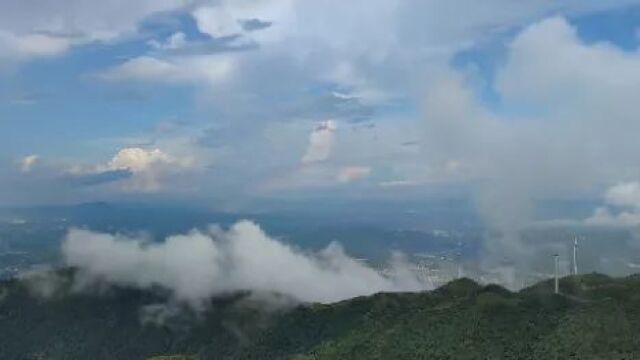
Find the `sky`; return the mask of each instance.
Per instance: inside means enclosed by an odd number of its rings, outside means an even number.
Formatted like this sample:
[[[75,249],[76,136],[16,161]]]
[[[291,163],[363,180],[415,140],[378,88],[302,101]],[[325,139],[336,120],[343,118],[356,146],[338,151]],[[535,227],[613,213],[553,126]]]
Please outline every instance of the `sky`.
[[[108,0],[99,2],[86,0],[0,1],[0,206],[134,200],[200,202],[227,209],[246,206],[256,199],[348,199],[413,200],[438,195],[473,197],[487,222],[501,228],[529,218],[532,199],[574,196],[601,196],[605,202],[590,221],[640,221],[640,141],[640,110],[637,102],[640,91],[640,0],[545,0],[527,1],[505,0],[355,0],[351,1],[237,0]]]

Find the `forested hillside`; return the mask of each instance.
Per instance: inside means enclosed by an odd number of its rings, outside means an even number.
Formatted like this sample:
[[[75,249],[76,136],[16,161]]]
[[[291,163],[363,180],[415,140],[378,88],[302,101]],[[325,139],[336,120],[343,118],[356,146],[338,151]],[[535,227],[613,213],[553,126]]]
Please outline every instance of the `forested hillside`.
[[[46,299],[34,295],[23,281],[14,280],[0,284],[0,359],[247,359],[607,359],[640,359],[640,275],[618,279],[593,274],[562,279],[562,295],[553,295],[551,280],[514,293],[495,285],[481,286],[470,280],[460,279],[434,291],[420,293],[379,294],[328,305],[292,305],[277,297],[265,302],[245,293],[214,299],[202,311],[176,305],[167,306],[162,291],[142,291],[119,288],[104,288],[91,292],[74,292],[71,288],[52,294]],[[64,279],[74,277],[73,272],[64,272]]]

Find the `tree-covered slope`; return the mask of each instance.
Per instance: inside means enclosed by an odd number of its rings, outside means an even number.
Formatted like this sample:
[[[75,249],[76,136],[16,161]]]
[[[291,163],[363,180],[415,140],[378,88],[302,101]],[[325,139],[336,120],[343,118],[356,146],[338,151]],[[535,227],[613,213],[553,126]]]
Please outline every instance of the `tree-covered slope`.
[[[554,295],[550,280],[515,293],[494,285],[484,287],[463,278],[431,292],[412,294],[379,294],[328,305],[304,305],[264,309],[264,304],[254,302],[249,294],[241,294],[215,299],[201,312],[158,305],[167,300],[160,292],[113,288],[87,293],[75,293],[68,289],[45,300],[31,295],[24,283],[17,281],[5,282],[0,287],[0,359],[144,359],[164,355],[161,359],[174,359],[169,355],[184,354],[194,359],[571,359],[640,359],[640,276],[617,279],[595,274],[562,279],[562,295]]]

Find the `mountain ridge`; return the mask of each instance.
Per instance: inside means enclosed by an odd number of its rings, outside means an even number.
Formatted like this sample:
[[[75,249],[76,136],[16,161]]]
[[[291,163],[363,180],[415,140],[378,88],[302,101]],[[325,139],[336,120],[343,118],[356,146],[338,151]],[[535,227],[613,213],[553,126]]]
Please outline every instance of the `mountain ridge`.
[[[194,359],[485,359],[550,359],[554,358],[607,359],[640,358],[640,341],[634,336],[640,329],[640,275],[614,278],[598,274],[588,274],[560,279],[561,295],[553,295],[553,280],[546,280],[515,293],[496,285],[481,285],[470,279],[458,279],[432,291],[416,293],[383,293],[351,299],[331,304],[289,304],[267,307],[268,302],[249,293],[238,293],[212,299],[205,309],[198,311],[171,302],[161,290],[140,290],[112,287],[88,293],[67,293],[44,299],[32,295],[24,280],[13,280],[0,283],[3,295],[0,305],[0,356],[4,359],[145,359],[173,354],[184,354]],[[75,276],[74,271],[61,272],[66,278]]]

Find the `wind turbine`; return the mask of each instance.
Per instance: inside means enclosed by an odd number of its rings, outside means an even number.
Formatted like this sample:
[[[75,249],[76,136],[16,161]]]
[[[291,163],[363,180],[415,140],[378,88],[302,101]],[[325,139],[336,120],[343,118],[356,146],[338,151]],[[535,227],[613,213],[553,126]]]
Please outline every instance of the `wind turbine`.
[[[554,284],[554,290],[555,294],[558,294],[559,292],[559,256],[558,254],[554,254],[555,269]]]
[[[574,237],[573,254],[573,271],[574,275],[578,275],[577,255],[578,244],[578,240],[577,236]]]

